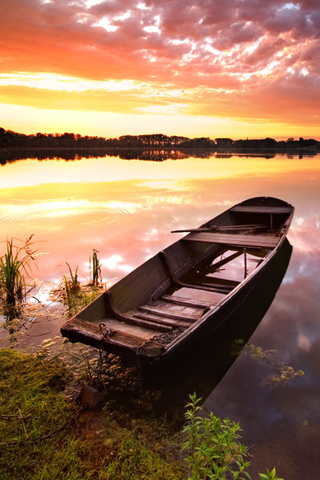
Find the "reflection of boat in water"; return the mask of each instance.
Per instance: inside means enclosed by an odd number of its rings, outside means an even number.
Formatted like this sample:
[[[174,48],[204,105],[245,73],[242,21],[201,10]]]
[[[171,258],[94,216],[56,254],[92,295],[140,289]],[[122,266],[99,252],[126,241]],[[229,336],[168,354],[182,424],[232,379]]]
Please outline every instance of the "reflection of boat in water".
[[[275,262],[275,258],[285,239],[293,214],[293,207],[284,201],[269,197],[260,197],[247,200],[235,206],[198,228],[186,230],[187,235],[150,259],[105,292],[63,326],[60,332],[72,341],[79,341],[129,359],[139,360],[141,365],[159,364],[193,344],[209,333],[221,327],[245,301]]]

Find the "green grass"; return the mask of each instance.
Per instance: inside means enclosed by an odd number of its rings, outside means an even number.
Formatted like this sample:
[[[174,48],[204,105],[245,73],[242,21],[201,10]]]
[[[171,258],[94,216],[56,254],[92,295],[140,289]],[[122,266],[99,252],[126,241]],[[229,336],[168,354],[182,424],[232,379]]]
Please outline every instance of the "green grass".
[[[136,438],[132,434],[128,434],[121,442],[121,447],[114,460],[110,462],[106,468],[106,478],[115,479],[147,479],[170,480],[176,480],[179,478],[186,478],[183,476],[177,476],[177,471],[165,462],[158,453],[154,453],[147,448]]]
[[[78,266],[74,272],[67,261],[66,263],[69,271],[68,275],[64,275],[62,278],[62,282],[57,290],[53,290],[52,295],[62,301],[67,309],[67,316],[70,318],[95,299],[106,287],[102,284],[101,269],[97,254],[97,253],[94,249],[92,260],[90,256],[89,262],[90,270],[91,272],[91,264],[92,262],[93,276],[88,285],[81,285],[78,279]]]
[[[161,480],[198,480],[249,479],[246,447],[240,443],[240,426],[228,420],[221,420],[211,415],[207,418],[199,417],[200,401],[195,394],[190,396],[190,401],[187,406],[185,428],[177,436],[166,422],[154,419],[147,396],[144,398],[132,370],[121,367],[113,355],[107,362],[105,372],[99,374],[99,382],[107,386],[104,406],[101,411],[90,411],[72,403],[64,391],[75,379],[69,368],[42,355],[30,355],[10,349],[1,349],[0,354],[0,474],[1,480]],[[274,469],[258,476],[265,480],[281,480]]]
[[[31,480],[118,480],[122,479],[139,480],[143,479],[158,480],[181,480],[185,478],[179,465],[166,460],[165,438],[158,439],[156,425],[127,419],[125,423],[106,407],[100,412],[82,411],[78,417],[78,407],[72,404],[63,393],[63,389],[70,380],[70,374],[62,365],[45,359],[41,356],[28,355],[12,350],[0,350],[0,480],[18,479]]]
[[[103,291],[103,287],[92,285],[82,286],[76,291],[72,291],[65,285],[59,289],[54,292],[57,297],[62,299],[63,303],[67,310],[66,314],[69,319],[74,315],[75,315],[83,308],[90,303]]]

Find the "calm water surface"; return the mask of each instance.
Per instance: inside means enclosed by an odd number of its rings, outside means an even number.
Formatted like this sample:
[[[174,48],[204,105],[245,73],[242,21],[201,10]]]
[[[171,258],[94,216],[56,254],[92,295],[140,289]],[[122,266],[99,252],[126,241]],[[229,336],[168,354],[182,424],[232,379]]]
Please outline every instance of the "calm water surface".
[[[37,276],[42,286],[35,295],[44,303],[48,292],[67,272],[66,262],[78,269],[82,282],[90,278],[88,261],[93,249],[98,250],[104,280],[112,284],[148,258],[178,238],[180,234],[172,234],[170,230],[198,226],[234,204],[247,198],[262,195],[279,197],[295,206],[295,213],[288,237],[293,249],[288,269],[274,301],[240,355],[221,379],[217,373],[221,368],[219,357],[208,356],[205,372],[203,365],[194,361],[193,377],[187,371],[179,370],[179,381],[167,382],[174,389],[188,379],[189,393],[196,391],[204,397],[204,409],[239,422],[243,430],[243,443],[252,446],[252,477],[275,465],[278,474],[288,480],[313,480],[319,476],[320,464],[318,449],[320,437],[320,220],[320,155],[308,158],[278,156],[270,159],[242,157],[172,160],[161,162],[127,160],[111,157],[66,162],[62,159],[43,161],[26,159],[0,167],[0,208],[1,242],[11,237],[24,239],[33,234],[39,250]]]

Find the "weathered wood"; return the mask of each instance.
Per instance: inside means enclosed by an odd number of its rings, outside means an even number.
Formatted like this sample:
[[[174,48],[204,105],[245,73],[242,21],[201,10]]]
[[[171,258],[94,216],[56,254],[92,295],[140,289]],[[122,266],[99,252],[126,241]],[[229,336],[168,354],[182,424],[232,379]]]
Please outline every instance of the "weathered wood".
[[[267,225],[263,224],[264,225],[258,224],[235,224],[231,225],[211,225],[207,227],[203,227],[186,229],[179,229],[171,231],[171,233],[202,232],[228,231],[229,230],[239,230],[254,229],[252,230],[259,229],[265,229]]]
[[[155,314],[143,311],[137,311],[134,315],[135,318],[144,319],[154,323],[156,328],[158,324],[170,326],[176,328],[181,327],[185,328],[190,326],[190,322],[186,321],[179,320],[171,318],[161,317],[163,316],[158,316]]]
[[[163,309],[155,307],[149,304],[138,307],[140,311],[149,313],[154,314],[161,317],[178,320],[184,320],[195,321],[198,317],[199,319],[199,315],[187,313],[176,313],[175,311],[169,310],[167,311]]]
[[[271,214],[290,214],[292,207],[290,206],[267,206],[269,205],[261,206],[256,206],[252,205],[246,206],[242,205],[238,205],[233,207],[232,207],[231,211],[234,212],[249,213],[255,213],[264,214],[262,213]]]
[[[190,299],[192,298],[187,298],[171,295],[166,294],[161,297],[161,301],[162,300],[175,304],[185,306],[193,306],[197,308],[201,308],[204,309],[208,307],[208,302],[204,301],[196,300]]]
[[[223,287],[227,288],[231,290],[237,286],[238,286],[240,282],[235,280],[227,279],[220,277],[207,276],[199,274],[195,283],[205,283],[213,287]]]
[[[171,233],[178,233],[195,232],[210,232],[214,229],[213,228],[207,227],[201,227],[199,228],[181,229],[179,229],[171,231]]]
[[[230,234],[218,233],[202,232],[197,233],[192,233],[183,238],[182,241],[188,241],[207,242],[211,243],[242,247],[246,246],[248,247],[252,247],[275,248],[279,241],[279,237],[258,235],[250,235]]]
[[[204,290],[217,293],[226,294],[230,293],[235,287],[234,286],[224,285],[216,283],[212,283],[208,280],[209,281],[201,281],[201,282],[188,285],[188,288],[198,289],[200,290]]]
[[[113,335],[109,336],[105,336],[102,341],[106,344],[124,346],[127,348],[133,348],[135,349],[140,347],[149,341],[135,336],[131,335],[121,331],[122,332],[115,332]]]
[[[185,318],[188,315],[197,317],[203,313],[204,307],[200,307],[193,304],[193,305],[189,304],[189,305],[173,302],[167,301],[165,298],[161,297],[156,300],[147,304],[147,306],[150,306],[154,308],[159,308],[161,311],[166,312],[171,316],[174,315],[179,315],[179,314]]]
[[[114,306],[112,292],[106,290],[105,295],[105,299],[106,311],[111,317],[128,324],[136,325],[149,328],[154,328],[155,326],[144,321],[134,318],[128,314],[124,314],[118,311]],[[164,332],[169,331],[167,327],[160,324],[157,330]]]
[[[102,343],[121,343],[125,346],[135,348],[140,346],[150,339],[140,336],[135,332],[134,334],[123,330],[119,331],[111,329],[103,329],[103,322],[98,323],[92,323],[75,318],[72,322],[67,322],[62,329],[62,333],[72,339],[72,341],[81,341],[85,338],[91,340],[91,345],[101,348]],[[163,333],[160,328],[156,328],[154,335]],[[172,331],[172,328],[168,328],[164,331]]]
[[[206,268],[205,267],[204,273],[211,273],[215,272],[219,269],[224,265],[230,262],[244,253],[243,249],[239,250],[233,254],[213,264]]]
[[[186,288],[196,289],[213,292],[220,293],[228,293],[233,288],[225,288],[215,284],[209,284],[210,280],[206,281],[206,283],[198,283],[190,282],[190,283],[182,281],[176,277],[175,273],[172,271],[170,263],[165,251],[161,251],[162,258],[165,263],[169,273],[172,279],[172,282],[177,286],[181,288],[185,287]]]
[[[170,328],[170,326],[162,324],[156,324],[153,322],[148,322],[146,318],[146,320],[137,319],[135,315],[133,316],[129,316],[129,314],[126,318],[125,323],[135,325],[152,329],[158,331],[155,333],[164,332],[168,332],[172,330],[172,328]]]

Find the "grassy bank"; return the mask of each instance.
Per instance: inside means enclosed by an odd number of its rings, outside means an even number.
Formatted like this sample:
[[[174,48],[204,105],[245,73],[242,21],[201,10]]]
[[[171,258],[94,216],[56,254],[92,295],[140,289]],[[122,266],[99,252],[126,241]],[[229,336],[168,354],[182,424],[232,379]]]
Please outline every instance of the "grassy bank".
[[[107,356],[102,363],[97,361],[95,371],[85,379],[100,389],[101,409],[89,410],[90,401],[85,403],[83,392],[90,390],[98,394],[98,390],[89,385],[77,391],[80,377],[62,362],[53,360],[43,354],[27,354],[11,349],[0,349],[0,480],[63,480],[180,480],[184,479],[195,480],[251,479],[246,470],[250,464],[247,460],[248,448],[240,443],[240,425],[227,419],[222,421],[211,413],[207,419],[199,415],[201,399],[191,394],[185,415],[186,423],[179,433],[174,432],[166,422],[155,418],[152,409],[151,392],[142,392],[137,373],[132,369],[123,367],[115,356]],[[281,480],[274,469],[258,475],[261,480]]]
[[[180,458],[174,458],[177,453],[165,427],[151,421],[133,418],[114,408],[116,403],[110,399],[101,411],[90,411],[70,401],[65,394],[65,388],[72,380],[72,374],[62,365],[36,355],[28,355],[12,350],[0,350],[0,441],[1,445],[0,468],[0,476],[1,480],[22,479],[56,480],[117,479],[184,479]]]

